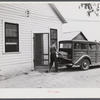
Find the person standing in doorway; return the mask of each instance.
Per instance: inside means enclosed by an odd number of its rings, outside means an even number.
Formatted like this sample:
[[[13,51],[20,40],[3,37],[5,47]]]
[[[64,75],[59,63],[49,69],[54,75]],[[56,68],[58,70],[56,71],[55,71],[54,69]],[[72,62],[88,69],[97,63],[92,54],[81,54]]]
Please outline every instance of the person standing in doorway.
[[[54,62],[55,64],[55,72],[58,72],[58,66],[56,53],[57,53],[56,43],[54,42],[52,42],[52,44],[50,48],[50,60],[49,73],[53,65]]]

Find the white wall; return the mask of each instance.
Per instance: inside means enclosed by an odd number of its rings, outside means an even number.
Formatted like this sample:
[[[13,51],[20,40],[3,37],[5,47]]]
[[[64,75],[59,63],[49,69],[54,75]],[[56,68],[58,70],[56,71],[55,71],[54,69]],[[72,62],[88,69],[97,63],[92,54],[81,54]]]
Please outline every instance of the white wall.
[[[21,69],[21,71],[23,66],[23,70],[34,68],[33,59],[33,49],[32,33],[50,33],[50,28],[53,28],[58,29],[58,37],[60,37],[62,30],[61,32],[62,26],[62,24],[58,18],[52,10],[48,4],[44,3],[45,4],[41,3],[0,3],[0,69],[5,68],[3,69],[10,68],[14,70],[15,70],[17,66],[17,69]],[[19,32],[20,40],[20,52],[18,53],[3,53],[3,37],[4,31],[3,26],[3,22],[5,22],[5,21],[18,23],[20,26],[20,34]],[[30,12],[30,17],[26,17],[25,12],[28,9]]]

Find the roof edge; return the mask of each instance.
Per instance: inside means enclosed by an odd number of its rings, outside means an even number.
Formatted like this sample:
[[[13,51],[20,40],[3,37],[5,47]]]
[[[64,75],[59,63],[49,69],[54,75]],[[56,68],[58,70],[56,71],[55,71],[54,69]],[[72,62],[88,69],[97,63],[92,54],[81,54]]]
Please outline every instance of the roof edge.
[[[82,34],[85,39],[88,40],[85,35],[84,35],[82,31],[79,33]]]
[[[74,38],[75,38],[80,34],[84,37],[87,42],[88,40],[85,35],[84,35],[82,31],[79,31],[81,32],[77,34],[72,40],[74,40]]]
[[[61,21],[63,23],[67,23],[65,19],[59,11],[54,4],[50,3],[49,4],[52,9],[56,14]]]

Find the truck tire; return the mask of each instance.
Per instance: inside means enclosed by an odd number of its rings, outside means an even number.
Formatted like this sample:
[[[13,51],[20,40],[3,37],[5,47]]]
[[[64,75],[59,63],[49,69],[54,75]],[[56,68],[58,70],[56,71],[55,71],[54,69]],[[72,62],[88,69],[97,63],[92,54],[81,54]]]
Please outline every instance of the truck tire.
[[[87,59],[83,59],[82,64],[80,66],[81,69],[84,70],[88,70],[90,66],[90,61]]]

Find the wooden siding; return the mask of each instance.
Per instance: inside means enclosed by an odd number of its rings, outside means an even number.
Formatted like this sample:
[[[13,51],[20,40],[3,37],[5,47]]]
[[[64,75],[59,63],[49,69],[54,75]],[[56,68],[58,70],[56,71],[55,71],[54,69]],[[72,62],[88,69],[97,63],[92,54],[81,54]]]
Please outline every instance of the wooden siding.
[[[98,51],[97,58],[97,62],[100,62],[100,51]]]
[[[32,47],[34,43],[32,43],[33,40],[32,33],[50,33],[50,28],[54,28],[58,30],[58,37],[62,36],[61,35],[62,22],[61,24],[61,22],[56,15],[52,10],[48,4],[44,3],[45,4],[41,3],[0,3],[0,67],[6,66],[7,67],[11,66],[18,65],[17,67],[21,67],[21,65],[26,65],[26,63],[31,63],[31,65],[32,65],[34,57],[33,54],[33,47]],[[20,34],[19,32],[20,40],[19,39],[20,47],[20,52],[18,53],[3,53],[3,21],[6,22],[6,21],[9,22],[13,23],[14,22],[19,24],[20,26]],[[25,15],[25,11],[28,9],[30,12],[30,17],[26,17]],[[34,67],[32,66],[31,66],[29,67]]]
[[[73,62],[74,62],[78,60],[81,56],[87,54],[87,51],[81,51],[83,50],[78,51],[80,50],[76,51],[78,50],[74,51],[74,55],[73,59],[74,57]]]
[[[92,63],[96,63],[96,51],[89,51],[88,55],[91,57],[91,61]]]

